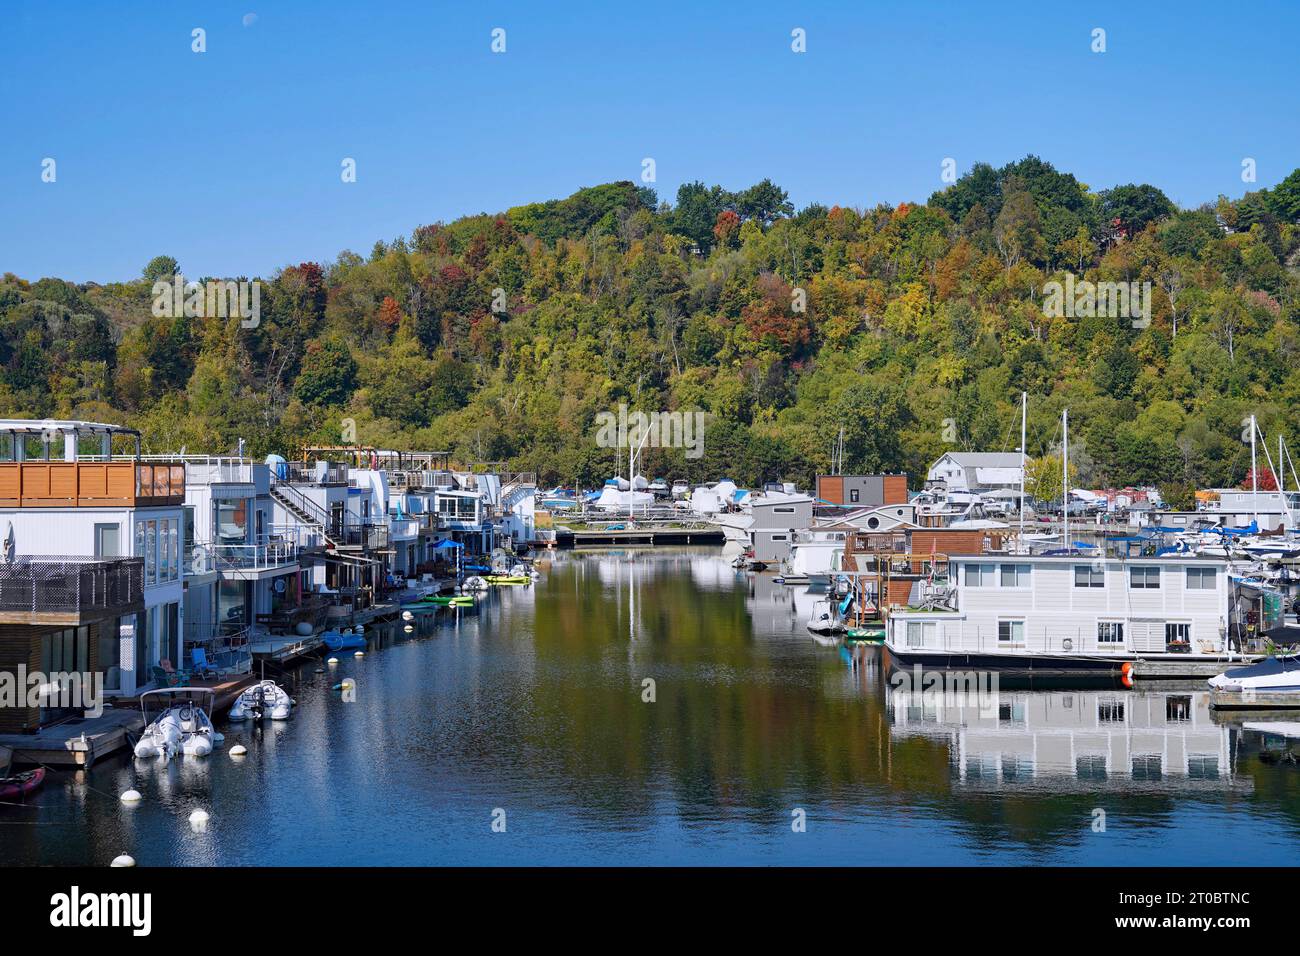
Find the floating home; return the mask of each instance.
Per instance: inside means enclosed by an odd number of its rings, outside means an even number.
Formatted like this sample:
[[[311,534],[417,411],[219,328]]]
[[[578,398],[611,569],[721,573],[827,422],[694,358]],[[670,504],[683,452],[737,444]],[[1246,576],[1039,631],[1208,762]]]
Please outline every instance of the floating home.
[[[1194,677],[1217,673],[1242,656],[1230,643],[1228,627],[1229,587],[1227,562],[1219,559],[1195,557],[1134,560],[1106,557],[970,553],[942,557],[948,575],[917,582],[907,602],[889,609],[886,647],[900,665],[1052,672],[1075,671],[1120,672],[1125,664],[1136,665],[1139,676]]]

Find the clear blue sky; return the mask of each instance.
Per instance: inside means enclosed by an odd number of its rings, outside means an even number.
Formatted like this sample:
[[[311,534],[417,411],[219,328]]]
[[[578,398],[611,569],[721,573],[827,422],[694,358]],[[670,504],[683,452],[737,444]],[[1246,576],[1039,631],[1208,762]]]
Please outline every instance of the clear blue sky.
[[[568,194],[585,185],[640,177],[642,157],[656,159],[659,197],[672,200],[680,182],[697,179],[738,189],[770,175],[798,205],[924,201],[938,186],[942,158],[999,165],[1033,151],[1097,189],[1125,182],[1151,182],[1184,206],[1243,193],[1242,157],[1258,161],[1258,187],[1275,184],[1300,163],[1296,77],[1300,3],[871,3],[605,3],[331,2],[69,2],[5,4],[0,40],[0,271],[101,282],[133,278],[156,253],[176,255],[187,275],[266,275],[287,264],[368,249],[426,223]],[[358,183],[340,182],[342,158],[357,159]],[[507,29],[507,53],[490,53],[492,28]],[[207,53],[191,53],[192,28],[207,29]],[[1092,28],[1107,30],[1107,53],[1090,52]],[[57,160],[57,183],[40,182],[44,157]],[[789,49],[794,27],[807,30],[807,53]]]

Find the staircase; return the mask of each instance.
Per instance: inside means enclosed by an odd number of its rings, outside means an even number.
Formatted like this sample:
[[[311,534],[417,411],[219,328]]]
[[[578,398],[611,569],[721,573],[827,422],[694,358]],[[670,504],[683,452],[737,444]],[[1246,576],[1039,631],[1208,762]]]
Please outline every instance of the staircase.
[[[317,533],[331,550],[338,550],[339,543],[329,530],[329,519],[325,512],[314,502],[289,484],[273,480],[270,487],[270,495],[279,504],[301,525]]]
[[[515,504],[529,496],[536,494],[536,484],[518,480],[502,488],[501,495],[501,512],[506,513],[511,511]]]

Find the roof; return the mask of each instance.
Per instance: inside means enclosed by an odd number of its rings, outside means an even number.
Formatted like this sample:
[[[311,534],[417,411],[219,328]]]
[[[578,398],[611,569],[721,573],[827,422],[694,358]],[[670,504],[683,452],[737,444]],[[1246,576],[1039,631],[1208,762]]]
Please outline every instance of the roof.
[[[1019,469],[1022,461],[1021,454],[1017,452],[948,452],[940,460],[947,458],[955,463],[965,467],[1012,468]]]
[[[139,435],[138,430],[118,425],[78,420],[30,419],[0,419],[0,433],[28,433],[61,432],[99,433]]]

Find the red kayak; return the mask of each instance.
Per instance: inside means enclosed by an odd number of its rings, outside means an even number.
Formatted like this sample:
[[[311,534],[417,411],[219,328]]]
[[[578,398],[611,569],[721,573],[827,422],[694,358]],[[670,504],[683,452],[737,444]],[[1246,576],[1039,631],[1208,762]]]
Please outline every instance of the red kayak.
[[[46,772],[44,768],[38,768],[15,776],[0,779],[0,801],[21,800],[42,786]]]

